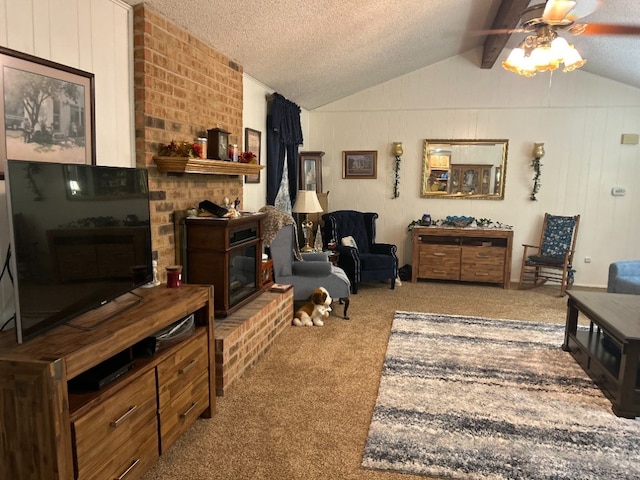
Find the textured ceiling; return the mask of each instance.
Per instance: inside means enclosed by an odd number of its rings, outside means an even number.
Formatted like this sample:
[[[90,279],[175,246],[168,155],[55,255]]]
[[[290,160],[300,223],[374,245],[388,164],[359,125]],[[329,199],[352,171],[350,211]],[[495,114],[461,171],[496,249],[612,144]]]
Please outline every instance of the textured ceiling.
[[[216,0],[123,0],[130,5],[145,3],[160,14],[240,64],[247,74],[307,109],[313,109],[356,92],[483,45],[485,37],[476,33],[491,26],[501,0]],[[605,36],[575,37],[564,33],[588,61],[582,69],[640,88],[640,37]],[[640,25],[640,0],[605,0],[597,11],[583,21]],[[516,33],[506,46],[511,48],[525,35]],[[493,68],[498,68],[507,55],[505,50]],[[531,4],[540,3],[544,0],[533,0]],[[595,0],[577,0],[591,3]]]

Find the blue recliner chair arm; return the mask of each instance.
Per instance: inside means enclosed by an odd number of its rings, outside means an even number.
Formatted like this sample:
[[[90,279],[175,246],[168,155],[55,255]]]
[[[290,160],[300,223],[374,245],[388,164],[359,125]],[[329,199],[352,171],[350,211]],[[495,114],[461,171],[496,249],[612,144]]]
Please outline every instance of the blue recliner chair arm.
[[[389,255],[396,254],[397,250],[397,246],[392,244],[382,243],[377,243],[369,245],[370,253],[377,254],[384,254]]]
[[[292,275],[311,276],[325,276],[330,274],[332,270],[331,269],[332,264],[327,261],[297,261],[292,264]]]

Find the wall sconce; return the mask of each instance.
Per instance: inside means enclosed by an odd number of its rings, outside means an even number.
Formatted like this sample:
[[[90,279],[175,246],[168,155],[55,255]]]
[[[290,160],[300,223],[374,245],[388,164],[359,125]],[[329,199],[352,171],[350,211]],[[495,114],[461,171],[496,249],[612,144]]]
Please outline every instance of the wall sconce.
[[[399,197],[399,174],[401,158],[403,154],[403,148],[401,142],[394,142],[392,145],[392,153],[395,157],[394,174],[395,175],[394,182],[393,197],[394,199]]]
[[[532,166],[534,170],[533,186],[532,191],[530,198],[533,202],[537,200],[536,195],[538,192],[540,187],[541,167],[542,165],[540,161],[545,154],[544,143],[534,143],[532,154],[533,155]]]

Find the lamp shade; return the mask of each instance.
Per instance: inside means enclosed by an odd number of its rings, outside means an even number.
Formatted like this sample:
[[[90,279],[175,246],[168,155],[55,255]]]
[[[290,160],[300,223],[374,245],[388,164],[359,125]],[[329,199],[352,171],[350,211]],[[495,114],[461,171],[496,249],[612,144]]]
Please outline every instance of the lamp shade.
[[[299,190],[297,194],[296,200],[292,210],[293,213],[318,213],[323,211],[318,199],[316,192],[312,190]]]

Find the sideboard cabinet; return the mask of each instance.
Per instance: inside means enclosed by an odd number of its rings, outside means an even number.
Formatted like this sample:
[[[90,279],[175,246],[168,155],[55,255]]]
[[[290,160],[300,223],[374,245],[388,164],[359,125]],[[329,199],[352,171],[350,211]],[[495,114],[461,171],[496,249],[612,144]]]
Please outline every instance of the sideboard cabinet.
[[[213,294],[211,286],[184,285],[179,288],[156,287],[149,289],[140,288],[88,313],[20,345],[16,344],[11,331],[0,336],[0,478],[62,480],[139,479],[199,416],[211,417],[215,410],[215,355]],[[133,346],[160,330],[192,314],[195,320],[195,332],[152,355],[138,355]],[[134,365],[101,389],[77,388],[76,380],[90,369],[119,356],[127,351]]]
[[[419,279],[432,279],[503,284],[503,288],[508,289],[510,280],[513,231],[506,229],[435,227],[413,227],[412,281],[415,282]]]

